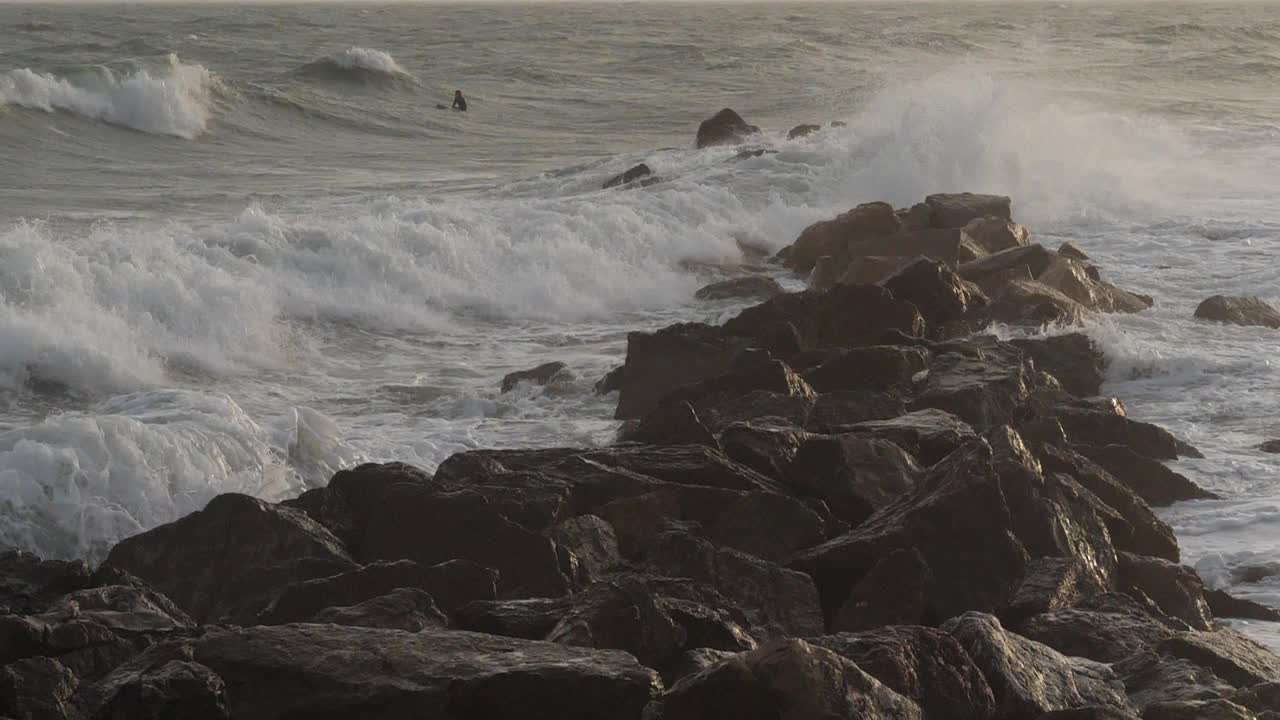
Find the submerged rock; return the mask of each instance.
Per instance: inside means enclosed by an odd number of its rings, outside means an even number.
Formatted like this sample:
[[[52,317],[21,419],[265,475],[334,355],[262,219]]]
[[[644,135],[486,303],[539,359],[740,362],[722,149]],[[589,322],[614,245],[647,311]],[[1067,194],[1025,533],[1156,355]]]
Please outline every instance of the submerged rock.
[[[647,164],[641,163],[630,168],[624,172],[609,179],[603,183],[603,189],[608,189],[619,186],[628,184],[651,176],[652,172]]]
[[[702,122],[698,129],[696,139],[696,148],[702,148],[726,144],[736,144],[741,142],[749,136],[761,132],[758,127],[749,124],[737,113],[731,109],[725,108],[712,117]]]
[[[821,129],[822,125],[812,124],[802,124],[794,127],[790,130],[787,136],[788,140],[793,140],[807,136]]]
[[[695,298],[703,300],[713,300],[743,298],[751,298],[768,299],[785,292],[784,288],[773,278],[762,276],[747,276],[717,282],[703,287],[695,292]]]
[[[1259,326],[1280,329],[1280,312],[1256,296],[1238,297],[1215,295],[1203,301],[1196,309],[1194,314],[1195,318],[1229,323],[1244,326]]]
[[[502,380],[500,390],[504,393],[509,392],[522,382],[526,382],[538,385],[546,385],[563,372],[567,371],[566,363],[554,361],[543,364],[531,369],[507,374]]]

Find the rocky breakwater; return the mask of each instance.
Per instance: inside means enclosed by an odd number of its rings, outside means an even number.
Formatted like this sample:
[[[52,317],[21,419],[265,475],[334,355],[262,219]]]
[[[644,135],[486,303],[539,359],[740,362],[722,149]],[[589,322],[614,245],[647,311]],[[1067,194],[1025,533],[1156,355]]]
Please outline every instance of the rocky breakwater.
[[[1149,301],[1107,284],[1085,257],[1042,249],[1011,221],[1007,198],[937,195],[913,209],[868,204],[806,232],[781,257],[799,271],[876,256],[894,268],[871,284],[848,277],[803,292],[778,294],[718,326],[690,323],[630,336],[626,364],[613,375],[624,438],[611,447],[473,451],[454,455],[432,473],[402,464],[365,465],[340,472],[324,487],[279,504],[225,494],[191,516],[122,541],[98,569],[11,552],[0,557],[0,718],[606,718],[620,720],[874,718],[941,720],[1272,718],[1280,716],[1280,658],[1218,622],[1224,616],[1275,617],[1275,611],[1205,590],[1152,506],[1210,495],[1163,464],[1198,452],[1161,428],[1130,418],[1120,399],[1099,396],[1105,361],[1086,336],[1074,332],[1006,342],[978,331],[995,321],[1035,326],[1101,312],[1141,310]]]

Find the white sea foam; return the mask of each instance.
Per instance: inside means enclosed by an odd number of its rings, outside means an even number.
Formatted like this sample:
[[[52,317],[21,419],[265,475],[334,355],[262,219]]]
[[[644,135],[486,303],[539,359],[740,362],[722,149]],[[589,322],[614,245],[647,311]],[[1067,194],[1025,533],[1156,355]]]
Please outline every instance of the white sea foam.
[[[332,57],[338,67],[350,70],[355,69],[392,75],[409,75],[389,53],[380,50],[360,47],[352,47]]]
[[[166,66],[155,70],[142,69],[123,75],[106,68],[64,77],[23,68],[0,74],[0,105],[9,104],[51,112],[59,110],[149,133],[171,135],[191,139],[205,132],[211,113],[212,95],[217,86],[217,78],[203,66],[183,64],[175,55],[169,55]]]

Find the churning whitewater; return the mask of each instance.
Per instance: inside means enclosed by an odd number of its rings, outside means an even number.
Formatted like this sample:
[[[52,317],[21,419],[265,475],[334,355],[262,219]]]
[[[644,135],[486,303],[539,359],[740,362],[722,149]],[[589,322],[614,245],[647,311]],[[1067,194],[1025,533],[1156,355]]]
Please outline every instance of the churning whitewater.
[[[1153,311],[1095,319],[1088,330],[1111,358],[1107,391],[1125,398],[1132,416],[1164,425],[1206,452],[1176,468],[1226,499],[1182,504],[1164,513],[1206,580],[1269,604],[1280,604],[1280,460],[1256,449],[1280,433],[1275,332],[1192,321],[1195,304],[1215,293],[1280,297],[1280,209],[1274,204],[1280,101],[1255,89],[1280,69],[1280,10],[1265,6],[983,5],[499,6],[0,7],[0,175],[11,179],[0,200],[0,541],[51,556],[98,559],[117,540],[196,510],[222,491],[279,499],[325,482],[336,469],[364,460],[401,460],[430,468],[462,448],[605,443],[614,436],[613,398],[596,396],[593,384],[621,360],[627,331],[695,318],[721,320],[739,305],[694,301],[693,291],[742,258],[742,244],[780,250],[807,225],[873,199],[907,206],[931,192],[969,190],[1011,195],[1015,214],[1047,246],[1070,240],[1101,262],[1118,284],[1156,297]],[[697,122],[728,105],[762,126],[769,154],[740,159],[735,148],[691,149]],[[563,384],[498,394],[502,375],[552,360],[567,362],[573,376]],[[645,188],[601,191],[602,181],[642,161],[662,180]],[[791,125],[836,121],[847,125],[788,142]],[[459,87],[472,103],[467,114],[436,110]]]

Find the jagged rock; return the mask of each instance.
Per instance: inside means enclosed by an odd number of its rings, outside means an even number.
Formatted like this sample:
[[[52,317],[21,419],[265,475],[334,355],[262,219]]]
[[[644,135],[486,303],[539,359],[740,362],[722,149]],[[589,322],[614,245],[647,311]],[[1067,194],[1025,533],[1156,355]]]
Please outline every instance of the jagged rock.
[[[811,432],[827,434],[838,434],[848,428],[873,421],[890,421],[907,414],[906,404],[900,396],[892,392],[880,392],[871,390],[826,392],[819,395],[806,420],[805,427]]]
[[[76,717],[72,699],[78,687],[78,681],[75,674],[55,659],[47,657],[32,657],[7,664],[0,668],[0,713],[16,720],[50,720]]]
[[[157,659],[189,654],[190,661],[202,664],[226,682],[229,715],[247,720],[287,717],[377,717],[389,720],[430,717],[494,718],[507,716],[515,706],[527,718],[595,719],[605,717],[636,720],[661,686],[656,675],[627,654],[430,628],[416,634],[393,630],[325,625],[287,625],[244,628],[209,627],[203,635],[178,645],[161,645],[146,652],[135,661],[141,667]]]
[[[1132,704],[1142,708],[1161,703],[1224,697],[1232,694],[1236,690],[1212,672],[1189,661],[1158,654],[1153,650],[1144,650],[1113,664],[1113,669],[1122,676]]]
[[[43,612],[50,603],[67,593],[94,585],[89,566],[82,560],[66,561],[41,559],[35,555],[21,550],[0,550],[0,613],[29,614]]]
[[[1246,708],[1224,699],[1214,699],[1210,700],[1190,700],[1159,703],[1147,706],[1142,713],[1143,720],[1258,720],[1258,716]]]
[[[669,531],[661,534],[645,556],[646,566],[664,574],[689,578],[709,585],[737,605],[748,620],[754,637],[764,639],[821,634],[824,624],[816,587],[807,575],[732,549],[717,549],[709,542],[680,531]]]
[[[772,329],[787,323],[795,328],[803,348],[852,347],[873,344],[889,330],[897,330],[906,335],[920,337],[925,334],[925,323],[917,309],[910,303],[895,299],[890,292],[881,287],[869,286],[838,286],[826,292],[808,291],[782,295],[744,311],[723,325],[726,334],[747,338],[759,338]]]
[[[777,154],[778,151],[772,149],[760,148],[750,148],[739,151],[734,157],[735,160],[743,160],[753,158],[757,158],[769,154],[767,155]]]
[[[1238,297],[1215,295],[1203,301],[1196,309],[1194,314],[1196,318],[1245,326],[1259,326],[1280,329],[1280,312],[1256,296]]]
[[[1158,648],[1161,653],[1186,660],[1211,671],[1219,677],[1238,688],[1243,688],[1274,680],[1280,676],[1280,659],[1269,650],[1233,630],[1223,628],[1210,632],[1200,632],[1192,631],[1180,633],[1162,642]]]
[[[924,466],[930,466],[977,436],[971,427],[959,418],[946,411],[926,408],[886,420],[861,422],[841,428],[843,432],[889,440],[916,456]]]
[[[308,622],[364,627],[394,629],[409,632],[419,632],[428,627],[443,628],[448,625],[448,620],[436,606],[430,595],[413,588],[400,588],[383,595],[349,606],[331,606],[317,613]]]
[[[806,274],[813,270],[819,258],[825,256],[832,257],[835,263],[841,267],[847,265],[850,245],[868,238],[892,235],[899,230],[899,223],[892,206],[882,202],[873,202],[860,205],[831,220],[821,221],[808,226],[786,251],[784,266],[801,274]]]
[[[620,440],[651,445],[700,445],[719,450],[719,442],[706,426],[690,403],[680,400],[670,400],[663,403],[647,414],[634,428],[626,429],[619,436]]]
[[[604,520],[594,515],[581,515],[565,521],[549,529],[547,533],[556,543],[559,550],[572,552],[576,571],[574,575],[579,585],[586,585],[622,564],[617,538],[612,526]]]
[[[741,339],[723,332],[718,328],[695,323],[672,325],[652,333],[634,332],[628,334],[626,363],[623,367],[618,407],[614,416],[618,419],[640,418],[653,409],[663,397],[680,386],[719,376],[727,372],[736,354],[748,344]]]
[[[239,494],[226,494],[215,497],[203,510],[119,542],[110,552],[105,564],[132,573],[159,590],[200,623],[227,619],[251,620],[269,602],[278,588],[292,582],[327,576],[355,568],[355,562],[335,536],[304,513]]]
[[[668,685],[673,686],[680,680],[684,678],[706,670],[712,666],[734,657],[737,653],[706,648],[697,648],[686,652],[678,661],[671,666],[666,675]]]
[[[929,601],[933,581],[932,574],[920,553],[913,548],[893,550],[880,560],[859,580],[837,611],[830,624],[831,631],[861,631],[890,625],[923,623],[937,621]]]
[[[1071,241],[1065,241],[1057,251],[1059,255],[1079,261],[1089,261],[1090,259],[1088,255]]]
[[[737,655],[681,680],[662,697],[659,713],[663,720],[704,720],[708,718],[734,718],[740,720],[760,720],[814,718],[858,718],[862,720],[922,720],[923,716],[918,706],[883,685],[852,662],[826,649],[815,647],[802,640],[789,639],[775,641],[750,652]]]
[[[893,256],[857,255],[848,261],[836,279],[839,284],[854,285],[877,285],[892,276],[912,261],[913,257]]]
[[[563,372],[567,371],[567,365],[562,362],[555,361],[542,364],[532,369],[508,373],[501,381],[501,392],[506,393],[512,391],[520,382],[526,382],[538,385],[546,385]]]
[[[594,391],[598,394],[606,394],[620,390],[622,386],[624,366],[618,366],[611,370],[594,385]]]
[[[956,271],[959,276],[977,284],[989,292],[993,289],[993,280],[1006,276],[1012,271],[1021,271],[1026,279],[1033,280],[1039,277],[1055,260],[1054,254],[1039,244],[1033,243],[993,253],[960,265]]]
[[[1109,445],[1097,446],[1077,444],[1078,450],[1109,472],[1112,476],[1132,490],[1146,502],[1155,507],[1167,506],[1179,501],[1202,499],[1219,499],[1217,495],[1205,490],[1186,477],[1171,470],[1159,461],[1143,455],[1123,445]]]
[[[1102,585],[1098,568],[1090,566],[1084,557],[1048,557],[1035,557],[1029,562],[1027,571],[1008,605],[999,615],[1003,623],[1014,625],[1029,617],[1071,606],[1094,594],[1107,591],[1107,586]],[[1114,558],[1109,572],[1114,573]]]
[[[1204,597],[1203,583],[1192,569],[1158,558],[1148,557],[1122,552],[1119,556],[1119,577],[1121,589],[1132,596],[1150,598],[1165,614],[1183,621],[1193,628],[1207,630],[1213,627],[1212,614]]]
[[[986,252],[969,238],[958,228],[927,228],[912,230],[903,230],[888,237],[869,237],[851,244],[848,249],[848,264],[858,257],[887,258],[891,257],[906,258],[926,257],[955,267],[984,256]]]
[[[650,415],[658,414],[660,418],[670,416],[665,420],[655,420],[657,437],[665,434],[678,435],[676,431],[664,434],[660,429],[663,425],[682,426],[693,432],[691,425],[672,406],[687,402],[708,429],[716,431],[733,422],[767,416],[790,417],[802,425],[815,397],[814,390],[784,362],[774,359],[767,351],[754,349],[741,352],[724,375],[684,386],[668,394]],[[650,424],[647,415],[642,425]]]
[[[768,299],[784,293],[784,289],[777,281],[770,277],[754,275],[724,280],[710,284],[696,291],[695,298],[703,300],[714,300],[748,298]]]
[[[1149,308],[1152,304],[1146,299],[1115,287],[1092,276],[1089,267],[1078,261],[1058,256],[1041,272],[1036,275],[1036,281],[1055,289],[1091,310],[1104,313],[1135,313]]]
[[[696,139],[696,145],[699,149],[718,145],[742,143],[748,136],[760,133],[760,128],[749,124],[737,113],[731,109],[725,108],[701,123],[698,129]]]
[[[1081,333],[1070,334],[1030,339],[1014,339],[1009,341],[1034,361],[1038,369],[1049,373],[1059,380],[1065,390],[1080,397],[1097,396],[1105,379],[1106,360],[1088,336]]]
[[[1130,707],[1122,685],[1108,666],[1081,658],[1069,658],[1048,647],[1005,630],[994,616],[971,612],[950,620],[942,628],[956,638],[983,673],[991,687],[997,704],[997,717],[1035,717],[1050,711],[1094,706],[1109,707],[1128,712]]]
[[[1028,232],[1026,228],[1003,218],[991,216],[987,217],[975,218],[963,226],[962,232],[976,244],[982,248],[988,253],[995,253],[1027,244]]]
[[[921,202],[913,205],[909,208],[900,209],[896,211],[903,228],[911,230],[930,228],[931,215],[931,211],[929,207],[926,203]]]
[[[498,579],[497,572],[468,561],[455,560],[428,567],[408,559],[389,562],[376,562],[347,573],[290,584],[281,589],[272,602],[256,620],[262,624],[281,624],[306,621],[327,607],[356,605],[402,588],[418,589],[425,592],[446,612],[451,612],[471,601],[495,599]]]
[[[1066,655],[1082,657],[1100,662],[1114,663],[1145,650],[1149,650],[1175,634],[1173,629],[1155,619],[1135,604],[1129,608],[1120,608],[1112,612],[1075,608],[1060,608],[1028,618],[1017,625],[1018,632],[1028,638],[1049,646]]]
[[[607,180],[603,183],[603,189],[608,189],[619,186],[628,184],[652,176],[652,171],[646,163],[640,163],[630,168],[622,173]]]
[[[534,640],[544,640],[548,634],[571,609],[573,602],[572,596],[557,598],[534,598],[514,600],[478,601],[467,604],[454,613],[454,620],[458,629],[500,636]]]
[[[1038,327],[1049,325],[1079,325],[1088,314],[1088,309],[1055,289],[1033,280],[1017,277],[994,276],[982,281],[975,281],[992,297],[987,313],[991,320],[1012,325]]]
[[[1275,609],[1249,600],[1235,597],[1221,590],[1210,590],[1205,593],[1205,598],[1214,617],[1263,620],[1273,622],[1280,622],[1280,612]]]
[[[667,482],[746,491],[785,492],[785,486],[725,457],[720,451],[700,445],[685,445],[668,447],[636,446],[619,446],[586,452],[581,457],[607,467],[618,468]]]
[[[962,720],[987,720],[994,717],[995,701],[990,687],[978,667],[954,638],[938,629],[918,626],[890,626],[867,632],[838,634],[807,639],[810,644],[828,649],[854,662],[862,669],[893,690],[918,704],[927,718]]]
[[[964,193],[956,194],[934,194],[926,197],[925,202],[930,211],[930,219],[933,227],[944,228],[963,227],[976,218],[993,217],[1005,220],[1011,220],[1011,199],[1004,196]]]
[[[933,357],[928,375],[908,407],[913,410],[935,409],[952,413],[973,427],[984,430],[1008,424],[1016,424],[1024,416],[1036,382],[1032,369],[1022,362],[999,363],[984,359],[976,359],[957,353],[944,353]]]
[[[152,666],[145,664],[113,674],[104,688],[95,689],[95,694],[102,698],[94,718],[106,719],[127,718],[143,720],[165,720],[180,718],[184,720],[224,720],[231,717],[228,707],[225,682],[209,668],[197,663],[174,658]]]
[[[754,421],[734,422],[723,430],[720,440],[725,455],[730,459],[775,480],[784,481],[785,472],[803,443],[810,438],[812,434],[776,418],[767,417]]]
[[[974,284],[961,279],[942,262],[926,258],[918,258],[881,283],[898,299],[909,301],[917,306],[929,327],[941,337],[954,327],[962,335],[966,329],[963,323],[969,313],[983,308],[990,302],[985,294]]]
[[[1072,443],[1095,446],[1122,445],[1141,455],[1158,460],[1173,460],[1181,456],[1197,458],[1204,457],[1196,449],[1176,439],[1163,428],[1126,417],[1123,413],[1103,412],[1097,410],[1063,406],[1056,406],[1045,411],[1044,415],[1058,420]]]
[[[854,525],[860,523],[877,510],[912,488],[923,472],[915,459],[895,444],[885,440],[850,434],[846,435],[812,437],[802,445],[785,475],[785,483],[799,495],[819,498],[825,502],[835,516]]]
[[[1138,716],[1132,712],[1112,707],[1098,706],[1052,711],[1041,715],[1037,720],[1139,720]]]
[[[821,129],[822,125],[812,124],[803,124],[793,127],[788,134],[788,140],[793,140],[807,136]]]
[[[913,490],[881,509],[849,533],[796,554],[794,564],[811,575],[818,586],[829,619],[844,604],[855,584],[883,557],[895,549],[917,548],[933,574],[928,605],[935,618],[946,619],[968,610],[998,610],[1007,604],[1025,569],[1027,554],[1012,534],[1012,523],[992,467],[990,449],[983,441],[970,441],[932,468]]]
[[[870,390],[882,391],[891,387],[909,387],[914,377],[928,367],[930,353],[926,348],[884,345],[855,348],[835,352],[823,363],[805,372],[802,377],[817,391],[824,393],[839,391]]]

